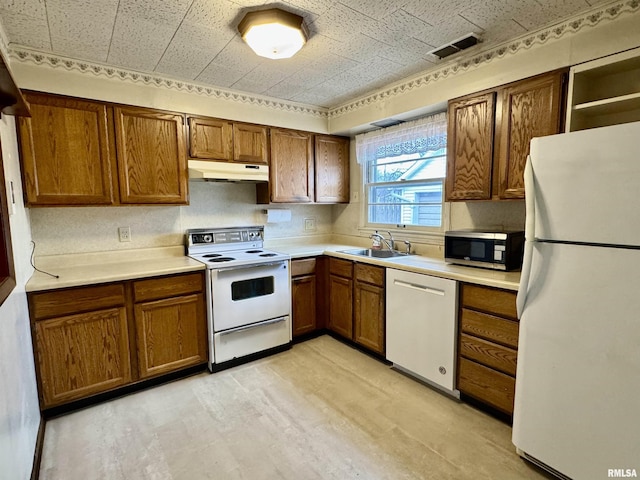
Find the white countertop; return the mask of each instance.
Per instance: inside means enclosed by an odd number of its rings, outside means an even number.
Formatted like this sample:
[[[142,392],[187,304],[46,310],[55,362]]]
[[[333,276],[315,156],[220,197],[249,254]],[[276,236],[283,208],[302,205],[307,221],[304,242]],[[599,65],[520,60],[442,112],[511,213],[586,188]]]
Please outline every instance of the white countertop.
[[[178,246],[132,250],[62,255],[40,257],[36,258],[35,266],[40,269],[56,275],[60,278],[55,278],[40,272],[36,271],[27,283],[25,288],[27,292],[31,292],[86,285],[181,273],[206,269],[205,265],[184,255],[184,247]]]
[[[403,256],[390,259],[373,258],[343,253],[340,251],[345,250],[363,248],[356,246],[325,243],[303,245],[297,244],[293,245],[279,244],[271,249],[289,254],[293,258],[299,258],[324,254],[335,257],[372,264],[384,267],[425,274],[471,283],[517,291],[520,279],[520,271],[508,272],[447,264],[444,260],[435,258],[418,255]]]
[[[126,280],[204,270],[205,265],[184,255],[184,248],[180,246],[169,247],[36,257],[36,267],[59,276],[55,278],[36,271],[26,285],[26,291],[31,292]],[[364,247],[346,244],[326,243],[279,243],[268,248],[290,255],[294,258],[325,255],[418,273],[426,274],[471,283],[517,291],[521,272],[506,272],[452,265],[446,263],[441,259],[417,255],[398,257],[391,259],[372,258],[343,253],[340,251]]]

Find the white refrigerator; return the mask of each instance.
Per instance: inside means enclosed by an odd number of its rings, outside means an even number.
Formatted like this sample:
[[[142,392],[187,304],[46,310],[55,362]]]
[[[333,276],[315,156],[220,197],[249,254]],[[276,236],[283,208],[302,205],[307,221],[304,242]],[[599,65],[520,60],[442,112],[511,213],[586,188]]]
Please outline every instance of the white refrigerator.
[[[526,240],[521,282],[517,298],[520,328],[512,440],[520,455],[552,471],[561,478],[585,480],[640,476],[640,122],[533,139],[525,173],[526,205]]]

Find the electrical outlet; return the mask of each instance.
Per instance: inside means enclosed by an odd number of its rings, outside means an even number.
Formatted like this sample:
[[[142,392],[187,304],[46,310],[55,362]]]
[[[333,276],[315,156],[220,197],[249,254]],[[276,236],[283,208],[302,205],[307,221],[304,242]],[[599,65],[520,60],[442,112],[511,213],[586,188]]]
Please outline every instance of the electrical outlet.
[[[316,229],[316,220],[313,216],[312,218],[305,218],[304,221],[304,227],[305,231],[315,231]]]
[[[119,227],[118,229],[119,241],[122,242],[130,242],[131,240],[131,231],[129,226],[125,226],[127,227]]]

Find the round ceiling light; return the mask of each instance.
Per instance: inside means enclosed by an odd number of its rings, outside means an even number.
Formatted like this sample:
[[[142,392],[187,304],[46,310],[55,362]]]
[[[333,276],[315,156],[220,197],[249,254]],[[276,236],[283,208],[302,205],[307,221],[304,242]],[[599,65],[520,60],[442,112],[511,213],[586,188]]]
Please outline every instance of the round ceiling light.
[[[238,25],[238,29],[243,39],[257,55],[272,59],[290,58],[298,52],[306,42],[308,37],[307,29],[301,16],[275,8],[265,10],[248,12]]]

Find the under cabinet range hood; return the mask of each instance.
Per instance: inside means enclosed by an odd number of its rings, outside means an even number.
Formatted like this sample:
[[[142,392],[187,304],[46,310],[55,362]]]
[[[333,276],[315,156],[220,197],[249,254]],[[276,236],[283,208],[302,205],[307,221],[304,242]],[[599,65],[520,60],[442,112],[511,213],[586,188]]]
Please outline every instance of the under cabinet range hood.
[[[269,175],[268,165],[248,164],[212,161],[188,160],[189,179],[202,181],[239,182],[267,182]]]

